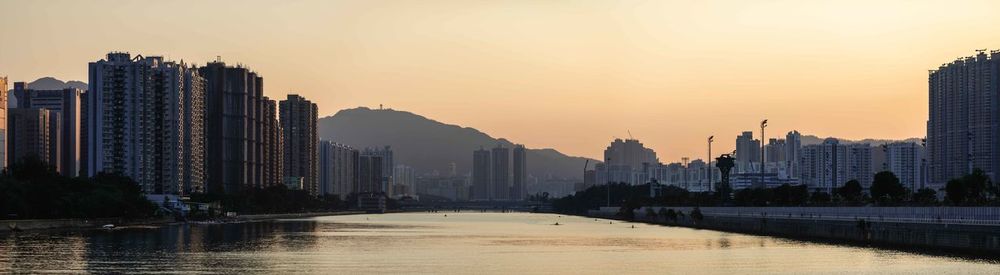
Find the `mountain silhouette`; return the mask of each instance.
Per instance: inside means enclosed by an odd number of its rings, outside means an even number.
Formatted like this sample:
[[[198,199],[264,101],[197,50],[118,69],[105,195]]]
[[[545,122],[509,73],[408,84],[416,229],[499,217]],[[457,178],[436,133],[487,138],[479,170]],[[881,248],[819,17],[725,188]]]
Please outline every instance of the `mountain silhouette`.
[[[418,174],[435,171],[445,174],[449,173],[449,163],[455,163],[457,175],[464,175],[471,171],[473,151],[480,148],[490,149],[500,144],[511,149],[514,144],[509,140],[495,138],[473,128],[442,123],[413,113],[388,109],[372,109],[360,107],[338,111],[335,115],[321,118],[318,123],[318,134],[321,139],[341,143],[360,149],[367,147],[379,147],[388,145],[392,147],[396,164],[403,164],[413,167]],[[567,156],[553,149],[528,149],[526,155],[529,174],[542,179],[550,177],[569,179],[581,179],[587,158]],[[596,161],[591,160],[591,165]]]
[[[85,82],[77,81],[72,81],[64,82],[58,79],[51,77],[43,77],[31,82],[26,84],[27,88],[31,89],[40,90],[58,90],[66,88],[76,88],[82,90],[88,90],[88,86]]]

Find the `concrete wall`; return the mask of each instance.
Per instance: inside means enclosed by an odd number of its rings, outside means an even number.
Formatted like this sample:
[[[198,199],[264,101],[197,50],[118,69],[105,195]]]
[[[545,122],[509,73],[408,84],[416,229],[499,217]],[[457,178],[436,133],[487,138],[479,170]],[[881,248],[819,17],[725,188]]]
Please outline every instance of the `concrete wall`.
[[[933,249],[937,251],[950,251],[986,255],[995,257],[1000,251],[1000,226],[993,220],[952,219],[952,223],[945,219],[939,221],[935,218],[927,219],[900,215],[869,218],[865,216],[853,217],[839,211],[842,215],[830,214],[841,210],[823,211],[831,209],[807,209],[795,212],[790,208],[747,208],[733,207],[719,208],[707,207],[701,209],[705,219],[698,222],[690,218],[692,207],[663,207],[684,213],[677,221],[669,221],[661,217],[648,217],[645,208],[635,211],[636,221],[716,230],[783,237],[811,239],[823,239],[835,241],[877,245]],[[956,209],[932,209],[914,210],[909,212],[898,209],[886,209],[868,208],[873,213],[891,213],[896,210],[902,213],[936,213],[936,211],[959,211]],[[595,216],[612,217],[616,209],[604,209],[590,213]],[[992,213],[995,209],[970,209],[965,214]],[[656,213],[661,207],[651,207]]]

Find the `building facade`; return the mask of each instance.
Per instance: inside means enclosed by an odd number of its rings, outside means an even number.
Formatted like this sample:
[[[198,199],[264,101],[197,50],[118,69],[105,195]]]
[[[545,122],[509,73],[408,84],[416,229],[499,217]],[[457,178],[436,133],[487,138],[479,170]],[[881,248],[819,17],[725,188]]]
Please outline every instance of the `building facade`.
[[[473,152],[473,166],[471,178],[472,184],[472,200],[478,200],[485,201],[491,199],[493,190],[492,186],[491,157],[491,152],[481,148]]]
[[[889,171],[896,175],[904,186],[913,192],[926,187],[923,178],[922,173],[923,151],[920,145],[912,142],[896,142],[884,145],[885,155],[885,170]]]
[[[7,168],[7,163],[8,155],[6,151],[7,149],[7,120],[8,98],[8,77],[0,77],[0,168]]]
[[[802,166],[801,183],[806,184],[811,191],[827,192],[832,194],[835,189],[844,185],[848,181],[857,179],[865,189],[870,187],[873,179],[872,160],[872,148],[867,144],[842,145],[838,140],[830,138],[825,140],[822,144],[802,146],[800,162]]]
[[[58,112],[37,108],[10,108],[7,113],[7,127],[8,132],[7,141],[8,163],[14,165],[26,158],[34,158],[48,164],[60,172],[60,138],[59,134],[60,126],[60,116]]]
[[[188,185],[184,182],[188,172],[187,167],[205,164],[195,162],[199,159],[185,159],[186,155],[197,154],[205,148],[186,148],[185,136],[191,134],[192,124],[191,117],[185,117],[185,94],[203,94],[202,85],[189,85],[204,81],[195,70],[187,68],[185,64],[166,61],[161,57],[132,56],[127,53],[109,53],[106,59],[89,63],[89,85],[87,123],[88,177],[103,172],[128,176],[137,182],[146,194],[183,194],[203,189],[203,186]],[[203,178],[190,184],[204,183]]]
[[[318,109],[316,104],[296,94],[289,94],[286,99],[281,101],[279,105],[280,119],[284,133],[284,141],[285,145],[284,160],[285,177],[303,177],[305,188],[310,194],[315,195],[319,194],[318,183],[318,152],[316,148],[318,144],[318,138],[316,126],[318,119]]]
[[[605,184],[610,182],[621,183],[627,183],[633,185],[645,184],[649,178],[648,174],[644,169],[645,166],[658,164],[659,162],[655,152],[651,149],[647,148],[639,141],[635,139],[616,139],[604,150],[604,161],[601,165],[595,166],[597,179],[599,184]]]
[[[512,183],[511,200],[524,200],[527,196],[527,178],[528,174],[527,169],[527,151],[524,145],[514,145],[512,153]]]
[[[272,175],[269,183],[264,180],[264,140],[263,123],[271,121],[263,118],[267,112],[264,107],[266,103],[263,96],[263,79],[250,69],[239,66],[228,66],[223,62],[218,61],[209,63],[199,69],[200,74],[205,78],[204,112],[205,168],[207,182],[206,193],[234,193],[247,188],[262,188],[270,184],[284,184],[284,177]]]
[[[499,144],[491,150],[491,184],[493,188],[490,199],[496,201],[503,201],[510,200],[511,186],[511,180],[510,149]]]
[[[63,175],[70,176],[79,176],[81,169],[81,125],[82,105],[81,98],[83,91],[73,88],[68,88],[60,90],[39,90],[29,89],[23,81],[14,83],[13,95],[16,100],[16,108],[39,108],[48,110],[58,115],[61,126],[57,134],[59,138],[58,149],[60,153],[58,167],[58,172]]]
[[[754,172],[758,170],[754,167],[760,166],[761,157],[760,150],[761,150],[760,141],[753,138],[753,131],[743,131],[736,139],[736,164],[735,171],[744,172]]]
[[[320,194],[327,195],[336,195],[343,199],[347,198],[348,195],[354,192],[356,160],[358,156],[358,151],[349,146],[329,141],[322,140],[319,146],[319,174]]]
[[[960,58],[929,72],[928,80],[929,100],[929,117],[927,123],[927,154],[930,183],[936,186],[943,186],[948,181],[970,173],[975,169],[982,169],[996,183],[1000,174],[1000,143],[997,139],[1000,134],[1000,80],[1000,51],[992,51],[988,54],[982,51],[974,56]]]

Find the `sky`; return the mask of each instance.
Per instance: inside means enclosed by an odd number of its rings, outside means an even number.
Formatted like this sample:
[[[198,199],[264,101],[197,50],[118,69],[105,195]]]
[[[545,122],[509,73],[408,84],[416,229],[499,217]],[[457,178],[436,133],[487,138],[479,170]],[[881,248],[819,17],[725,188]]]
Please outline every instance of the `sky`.
[[[220,58],[228,63],[246,65],[264,76],[265,94],[276,99],[295,92],[319,104],[321,118],[346,108],[379,106],[412,112],[446,123],[470,127],[535,148],[553,148],[568,154],[600,159],[604,149],[613,138],[634,137],[658,152],[661,162],[677,162],[682,157],[700,158],[706,155],[706,137],[715,135],[713,153],[730,151],[739,132],[752,129],[759,138],[759,120],[768,119],[767,137],[783,136],[789,129],[823,137],[900,139],[925,136],[927,115],[927,71],[981,49],[1000,49],[999,1],[481,1],[459,0],[383,1],[37,1],[1,0],[0,9],[0,73],[15,81],[29,81],[42,77],[87,81],[87,63],[101,59],[111,50],[200,64]]]

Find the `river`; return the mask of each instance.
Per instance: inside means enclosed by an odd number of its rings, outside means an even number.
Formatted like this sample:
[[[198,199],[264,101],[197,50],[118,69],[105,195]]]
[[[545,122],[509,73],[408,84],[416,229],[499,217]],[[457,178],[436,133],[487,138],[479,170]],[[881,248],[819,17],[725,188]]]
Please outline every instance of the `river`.
[[[987,261],[917,254],[890,250],[802,242],[775,238],[548,214],[508,213],[446,213],[442,212],[336,216],[231,224],[136,227],[113,230],[70,230],[23,232],[0,237],[0,272],[109,273],[284,273],[371,274],[738,274],[754,273],[815,274],[959,274],[1000,272],[1000,264]]]

